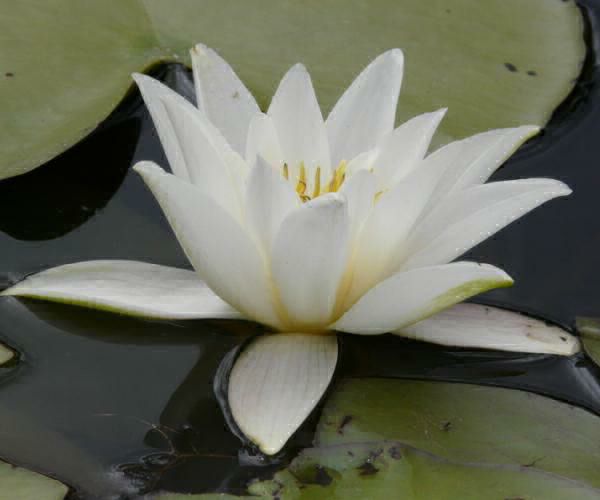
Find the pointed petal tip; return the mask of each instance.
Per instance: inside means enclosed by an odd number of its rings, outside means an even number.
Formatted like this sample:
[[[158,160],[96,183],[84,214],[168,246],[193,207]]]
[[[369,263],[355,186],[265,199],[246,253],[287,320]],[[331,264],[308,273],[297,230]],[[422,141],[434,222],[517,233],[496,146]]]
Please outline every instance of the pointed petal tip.
[[[133,170],[139,174],[144,180],[146,183],[152,177],[158,175],[164,175],[168,173],[155,163],[151,161],[141,161],[132,166]]]
[[[382,58],[389,58],[394,61],[400,65],[404,64],[404,56],[403,51],[399,48],[393,48],[381,54],[377,59]]]
[[[202,43],[196,43],[190,50],[190,54],[192,57],[203,58],[208,58],[212,55],[217,53],[213,49]]]

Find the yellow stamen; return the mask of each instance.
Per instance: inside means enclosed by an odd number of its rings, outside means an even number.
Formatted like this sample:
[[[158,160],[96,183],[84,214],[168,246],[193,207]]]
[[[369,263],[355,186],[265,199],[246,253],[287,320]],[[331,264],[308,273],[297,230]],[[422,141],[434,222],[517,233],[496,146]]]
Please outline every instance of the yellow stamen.
[[[298,180],[296,187],[296,192],[302,197],[305,193],[307,185],[306,182],[306,170],[304,165],[303,162],[300,166],[300,172]]]
[[[283,175],[286,180],[289,180],[289,168],[287,163],[284,163],[283,168]]]
[[[315,175],[315,180],[313,194],[313,198],[319,197],[321,189],[320,185],[321,179],[321,167],[317,167]]]
[[[339,190],[345,179],[345,172],[347,165],[346,161],[342,161],[339,165],[334,171],[330,182],[327,191],[330,192],[336,192]]]

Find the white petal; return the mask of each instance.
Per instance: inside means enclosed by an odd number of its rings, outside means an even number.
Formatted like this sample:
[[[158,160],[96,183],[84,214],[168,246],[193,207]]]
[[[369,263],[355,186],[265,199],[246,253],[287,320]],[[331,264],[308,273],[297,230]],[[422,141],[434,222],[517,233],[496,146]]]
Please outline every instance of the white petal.
[[[555,354],[568,356],[579,352],[580,346],[578,339],[561,328],[521,314],[489,306],[463,303],[458,304],[424,320],[395,332],[397,335],[448,346],[494,349],[508,351]]]
[[[166,173],[156,166],[148,162],[138,163],[134,168],[140,173],[160,204],[176,236],[195,269],[200,276],[215,293],[247,317],[274,326],[278,326],[278,320],[273,303],[271,284],[263,257],[250,237],[234,218],[211,198],[194,186]]]
[[[309,74],[304,66],[297,64],[291,68],[283,78],[272,100],[268,113],[275,125],[284,160],[289,166],[291,175],[298,175],[298,167],[302,162],[311,173],[318,165],[323,169],[322,174],[327,175],[330,167],[329,149],[325,127]],[[312,180],[311,174],[308,180]]]
[[[491,130],[462,140],[451,143],[439,149],[430,155],[424,160],[424,164],[435,163],[443,163],[447,172],[437,188],[434,198],[440,198],[462,189],[485,183],[494,172],[516,151],[521,144],[539,132],[539,126],[523,126],[515,128]]]
[[[372,149],[393,129],[403,70],[403,53],[398,49],[393,49],[379,56],[364,69],[338,101],[329,115],[326,123],[331,153],[332,164],[336,165],[343,160],[349,160],[361,153]]]
[[[373,207],[376,193],[376,178],[370,171],[362,169],[344,181],[338,193],[344,196],[347,202],[351,231],[352,240],[361,230],[365,221],[369,215]]]
[[[261,113],[254,116],[251,121],[249,126],[245,157],[248,165],[255,165],[257,156],[261,156],[274,167],[282,168],[284,163],[283,155],[273,120],[267,115]]]
[[[181,106],[179,101],[170,97],[166,97],[162,100],[178,140],[180,148],[187,166],[190,181],[201,188],[234,216],[239,218],[241,213],[240,199],[231,173],[223,152],[215,148],[209,138],[206,127],[206,123],[200,111],[191,107]]]
[[[350,290],[345,302],[345,307],[349,307],[353,303],[370,288],[393,273],[404,255],[405,240],[429,200],[442,172],[434,168],[422,167],[411,173],[387,192],[383,193],[372,209],[363,227],[358,241],[353,265],[354,273]]]
[[[333,193],[318,198],[291,212],[283,221],[274,241],[272,253],[272,273],[280,294],[281,301],[294,328],[313,328],[329,324],[336,302],[338,289],[347,261],[349,250],[349,219],[347,207],[343,197]]]
[[[223,134],[233,149],[240,154],[244,154],[246,145],[246,139],[251,118],[260,110],[254,98],[235,73],[228,63],[213,50],[199,43],[191,51],[191,56],[197,96],[198,106]]]
[[[188,106],[193,108],[193,105],[184,98],[164,85],[160,82],[146,75],[134,73],[132,76],[137,84],[154,123],[161,142],[173,173],[184,180],[189,180],[187,168],[176,136],[161,99],[164,96],[173,96],[173,99],[179,100],[183,107]]]
[[[398,273],[377,285],[367,293],[330,328],[355,334],[383,334],[413,324],[474,295],[493,288],[509,286],[514,282],[504,271],[489,265],[467,262],[459,262],[438,266],[426,267]]]
[[[82,262],[60,266],[32,275],[4,291],[0,295],[22,296],[76,305],[115,312],[128,315],[162,319],[231,318],[242,318],[242,315],[218,297],[201,281],[196,273],[192,271],[133,261],[117,260],[99,260]]]
[[[247,191],[246,202],[246,213],[248,224],[255,232],[257,237],[263,246],[264,251],[269,255],[274,237],[282,222],[289,212],[300,205],[300,199],[290,183],[285,180],[280,169],[275,169],[259,156],[255,165],[250,174]]]
[[[260,337],[254,341],[244,350],[236,361],[230,374],[228,394],[229,405],[235,422],[245,435],[256,444],[265,454],[276,454],[309,415],[317,404],[330,383],[336,365],[338,352],[336,335],[284,334],[276,334]]]
[[[375,148],[375,150],[367,151],[360,154],[348,162],[345,171],[347,177],[350,177],[356,173],[362,170],[369,170],[373,169],[375,160],[377,157],[378,152]]]
[[[419,115],[406,122],[396,129],[385,139],[379,147],[379,152],[375,162],[375,172],[379,180],[379,189],[388,188],[416,168],[426,155],[432,138],[440,122],[446,113],[446,108],[438,111]]]
[[[569,195],[572,191],[562,182],[550,179],[524,179],[520,180],[499,182],[477,186],[458,192],[448,197],[434,208],[419,225],[410,239],[407,259],[402,265],[402,269],[406,269],[449,262],[492,235],[507,225],[543,203],[557,197]]]

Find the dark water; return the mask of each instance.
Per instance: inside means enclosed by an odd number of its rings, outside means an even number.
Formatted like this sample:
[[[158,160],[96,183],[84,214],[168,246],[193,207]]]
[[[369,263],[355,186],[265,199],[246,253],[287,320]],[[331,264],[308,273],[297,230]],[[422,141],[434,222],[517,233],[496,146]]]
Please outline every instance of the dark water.
[[[147,322],[66,306],[7,298],[0,300],[0,339],[21,352],[20,362],[0,368],[0,457],[53,475],[74,487],[73,498],[128,498],[157,489],[188,492],[225,491],[242,493],[249,478],[269,475],[277,465],[262,467],[239,464],[240,442],[227,429],[213,392],[213,376],[226,353],[261,329],[253,325],[226,321]],[[181,267],[190,267],[155,202],[130,166],[143,158],[167,165],[152,125],[138,95],[132,94],[100,129],[77,146],[32,173],[0,183],[0,286],[5,286],[34,271],[79,260],[123,258]],[[544,135],[524,148],[496,175],[495,179],[543,176],[561,179],[573,188],[574,196],[552,203],[518,221],[471,252],[468,257],[500,266],[518,279],[514,287],[491,292],[478,300],[528,312],[570,327],[576,316],[600,316],[600,99],[595,44],[590,35],[590,55],[574,93],[558,111]],[[345,335],[338,375],[404,377],[474,382],[527,389],[577,404],[600,414],[600,371],[582,355],[570,358],[443,348],[386,336],[364,339]],[[189,76],[180,66],[161,67],[158,75],[186,95],[192,94]],[[315,415],[300,431],[288,449],[288,457],[311,441]],[[590,34],[596,30],[600,6],[590,11]]]

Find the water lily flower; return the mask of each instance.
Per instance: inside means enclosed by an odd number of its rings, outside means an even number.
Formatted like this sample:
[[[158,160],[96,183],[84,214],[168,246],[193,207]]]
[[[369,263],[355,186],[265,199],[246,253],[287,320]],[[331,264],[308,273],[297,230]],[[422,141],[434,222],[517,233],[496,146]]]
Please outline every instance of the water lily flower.
[[[403,71],[403,53],[397,49],[382,53],[361,72],[324,120],[306,67],[296,64],[284,76],[265,114],[230,66],[212,49],[199,44],[192,51],[197,107],[149,76],[134,75],[166,152],[172,174],[147,161],[134,166],[156,198],[195,271],[127,261],[94,261],[66,265],[31,276],[3,293],[84,305],[153,318],[243,318],[267,325],[273,333],[262,336],[241,353],[230,373],[228,399],[232,415],[242,432],[268,454],[277,453],[319,401],[332,378],[338,355],[336,332],[375,336],[388,332],[451,345],[571,354],[577,347],[577,341],[563,332],[531,337],[526,327],[510,331],[490,327],[481,337],[472,329],[457,327],[452,315],[432,316],[482,291],[512,285],[512,279],[503,271],[491,265],[453,260],[543,202],[571,193],[560,181],[542,178],[485,183],[493,172],[527,139],[539,131],[533,126],[494,130],[452,143],[428,155],[429,143],[446,110],[422,114],[394,129],[396,110]],[[481,326],[481,316],[463,308],[456,314]]]

